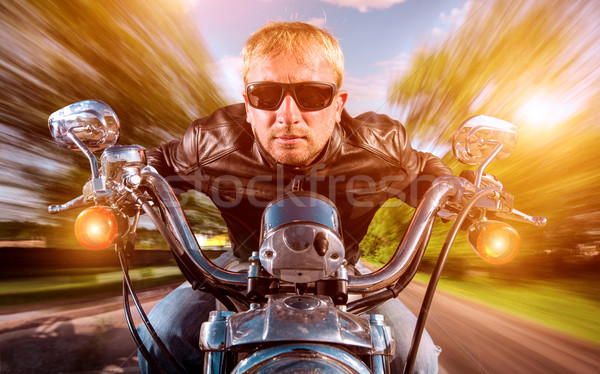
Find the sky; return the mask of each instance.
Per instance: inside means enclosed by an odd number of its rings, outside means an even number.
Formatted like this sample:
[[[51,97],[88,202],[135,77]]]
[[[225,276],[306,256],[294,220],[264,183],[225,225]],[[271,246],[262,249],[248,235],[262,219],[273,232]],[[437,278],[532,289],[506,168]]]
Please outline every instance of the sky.
[[[339,40],[345,56],[345,76],[343,86],[350,94],[346,107],[352,116],[370,110],[389,114],[397,118],[399,111],[386,105],[388,84],[393,77],[401,73],[419,44],[437,41],[443,43],[462,23],[469,4],[485,3],[485,1],[447,0],[255,0],[181,0],[197,22],[198,27],[217,63],[216,80],[226,92],[226,97],[235,102],[242,100],[243,85],[240,70],[241,60],[239,54],[248,36],[254,31],[270,20],[283,21],[303,21],[327,29]]]

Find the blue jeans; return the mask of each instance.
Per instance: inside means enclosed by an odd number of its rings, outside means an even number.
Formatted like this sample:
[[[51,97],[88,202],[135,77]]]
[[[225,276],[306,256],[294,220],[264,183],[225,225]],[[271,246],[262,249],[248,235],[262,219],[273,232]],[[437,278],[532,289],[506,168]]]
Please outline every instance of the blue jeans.
[[[202,373],[203,367],[203,354],[199,349],[199,333],[201,324],[208,319],[209,312],[215,309],[215,298],[209,294],[193,290],[187,281],[170,293],[153,308],[149,315],[150,322],[159,336],[177,360],[190,372]],[[371,311],[372,314],[383,314],[387,323],[394,332],[396,347],[395,354],[391,361],[392,373],[402,373],[416,323],[416,318],[404,304],[398,299],[392,299]],[[413,373],[438,373],[438,359],[441,349],[434,344],[429,334],[425,331],[422,337]],[[167,372],[176,372],[163,356],[143,325],[137,329],[145,345],[151,354]],[[138,353],[139,366],[142,373],[153,373],[152,367],[145,360],[142,355]],[[213,262],[220,266],[224,266],[231,258],[231,253],[226,253]],[[360,271],[364,271],[364,267],[356,266]]]

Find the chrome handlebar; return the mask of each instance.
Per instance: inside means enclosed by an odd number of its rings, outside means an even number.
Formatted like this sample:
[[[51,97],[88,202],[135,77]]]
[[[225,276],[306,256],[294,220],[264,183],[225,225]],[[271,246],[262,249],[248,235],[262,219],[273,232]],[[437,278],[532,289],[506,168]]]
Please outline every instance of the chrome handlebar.
[[[372,273],[364,275],[348,275],[348,291],[355,293],[369,293],[381,290],[397,282],[407,271],[414,260],[421,243],[425,240],[435,216],[450,198],[460,196],[465,181],[459,176],[447,176],[437,179],[425,195],[417,208],[404,237],[392,259],[382,268]],[[158,202],[164,210],[168,226],[183,250],[187,253],[194,264],[205,277],[216,283],[235,286],[246,285],[248,281],[248,274],[228,271],[213,264],[203,253],[188,223],[182,208],[170,185],[153,167],[146,166],[138,170],[142,181],[139,185],[148,189],[158,198]],[[497,212],[498,216],[533,224],[537,226],[543,226],[546,222],[545,218],[528,216],[517,210],[513,209],[509,212]],[[63,205],[53,205],[48,208],[50,213],[57,213],[89,204],[84,201],[85,197],[81,196]]]
[[[243,273],[236,273],[225,270],[215,265],[203,254],[189,225],[179,202],[173,191],[167,181],[151,167],[146,167],[141,170],[142,181],[141,185],[149,189],[160,199],[160,203],[165,210],[167,220],[172,232],[183,248],[190,256],[201,271],[208,279],[228,285],[238,285],[247,283],[247,274]]]
[[[348,277],[348,288],[350,292],[363,293],[381,290],[397,281],[407,270],[417,251],[430,222],[435,218],[435,214],[448,198],[458,193],[456,186],[446,180],[433,184],[431,189],[427,192],[415,213],[405,236],[400,245],[399,249],[387,265],[375,272],[367,275],[352,275]],[[191,256],[198,267],[205,276],[214,281],[229,285],[239,285],[246,284],[248,277],[246,273],[236,273],[225,270],[215,265],[204,256],[188,223],[180,204],[167,181],[151,167],[147,167],[141,170],[142,181],[141,185],[147,187],[161,200],[161,204],[165,210],[167,221],[173,233],[184,249]]]
[[[442,181],[438,179],[427,192],[417,208],[404,237],[398,249],[390,261],[382,268],[368,275],[354,276],[349,276],[348,287],[349,291],[361,293],[377,291],[385,288],[394,283],[406,272],[414,257],[424,236],[428,231],[429,224],[434,219],[437,212],[443,205],[449,197],[453,196],[458,193],[458,189],[454,184],[450,183],[448,177]]]
[[[84,101],[64,108],[54,113],[49,120],[49,125],[54,138],[61,146],[72,149],[79,148],[88,158],[93,176],[84,189],[84,195],[65,204],[49,206],[48,211],[52,214],[94,203],[111,205],[116,208],[121,208],[122,203],[127,201],[133,206],[139,204],[152,215],[153,209],[137,188],[143,186],[152,192],[158,199],[157,203],[164,209],[168,230],[161,221],[161,228],[181,255],[190,258],[191,266],[197,267],[201,274],[215,283],[238,286],[247,284],[248,274],[231,272],[216,266],[203,254],[180,205],[168,182],[147,164],[145,149],[139,146],[114,146],[119,136],[119,122],[111,108],[99,101]],[[456,176],[446,176],[437,179],[419,204],[404,237],[392,259],[381,269],[372,274],[348,277],[348,291],[364,293],[381,290],[399,281],[414,263],[419,249],[429,238],[431,225],[435,216],[443,208],[449,205],[453,208],[459,207],[466,180]],[[505,158],[510,154],[516,141],[517,131],[516,126],[491,117],[475,116],[464,122],[459,128],[454,138],[453,149],[460,161],[470,164],[481,164],[477,172],[473,193],[482,189],[483,170],[492,160]],[[547,221],[542,217],[532,217],[512,209],[512,196],[497,194],[478,207],[484,211],[489,209],[505,217],[541,226]],[[102,172],[98,169],[96,159],[91,151],[105,149],[101,160]],[[502,185],[493,179],[488,179],[489,189],[502,191]],[[96,139],[97,133],[105,134],[102,140]],[[452,209],[445,214],[452,219]],[[446,204],[451,197],[454,201],[450,204]]]

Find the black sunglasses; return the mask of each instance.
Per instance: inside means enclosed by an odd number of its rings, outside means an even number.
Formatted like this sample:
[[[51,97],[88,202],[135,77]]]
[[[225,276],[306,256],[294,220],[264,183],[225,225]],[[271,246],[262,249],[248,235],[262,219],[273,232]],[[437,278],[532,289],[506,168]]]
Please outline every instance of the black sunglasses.
[[[296,103],[302,109],[308,111],[314,111],[323,109],[331,105],[334,97],[338,90],[337,84],[323,82],[311,82],[313,81],[287,84],[274,82],[255,82],[247,84],[245,90],[249,105],[257,109],[266,110],[276,110],[281,104],[286,94],[290,92]]]

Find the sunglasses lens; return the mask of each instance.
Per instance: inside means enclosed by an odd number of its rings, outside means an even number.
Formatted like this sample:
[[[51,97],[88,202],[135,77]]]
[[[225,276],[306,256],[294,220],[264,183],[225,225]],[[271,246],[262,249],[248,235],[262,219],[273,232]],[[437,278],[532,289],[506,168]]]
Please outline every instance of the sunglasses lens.
[[[318,83],[306,83],[295,86],[295,95],[297,100],[297,104],[302,108],[306,110],[319,110],[325,108],[331,104],[334,94],[334,88],[330,85]]]
[[[323,109],[327,107],[331,104],[336,91],[335,85],[325,83],[313,82],[307,82],[288,84],[265,82],[250,83],[246,89],[246,94],[250,104],[252,107],[263,110],[276,110],[280,105],[284,95],[288,90],[292,90],[297,104],[302,110],[314,111]]]
[[[283,87],[278,84],[263,84],[250,84],[247,88],[247,96],[250,103],[255,108],[267,110],[275,109],[279,106],[283,91]]]

